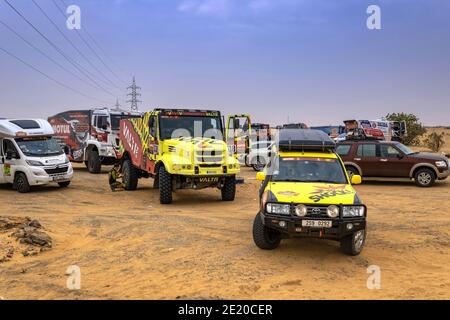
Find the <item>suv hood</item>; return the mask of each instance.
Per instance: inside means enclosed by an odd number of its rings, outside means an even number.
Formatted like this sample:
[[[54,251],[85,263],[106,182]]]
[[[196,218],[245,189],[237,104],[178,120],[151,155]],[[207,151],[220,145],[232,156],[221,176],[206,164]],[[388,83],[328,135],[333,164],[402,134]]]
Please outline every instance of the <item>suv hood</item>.
[[[408,155],[408,157],[420,158],[429,160],[440,161],[448,161],[448,157],[447,159],[445,156],[438,154],[432,153],[418,152],[420,153],[416,153]]]
[[[350,205],[357,203],[357,194],[351,185],[347,184],[310,183],[296,182],[269,182],[268,190],[270,191],[269,201],[273,201],[291,203],[314,204],[337,204],[335,205],[344,204]]]

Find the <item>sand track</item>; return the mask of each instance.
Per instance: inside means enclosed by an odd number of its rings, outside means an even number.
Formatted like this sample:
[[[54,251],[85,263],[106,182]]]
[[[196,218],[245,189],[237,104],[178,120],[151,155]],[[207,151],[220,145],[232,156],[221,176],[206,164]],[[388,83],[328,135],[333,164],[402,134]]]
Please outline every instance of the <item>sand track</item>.
[[[158,191],[151,188],[153,180],[141,180],[138,191],[113,193],[109,190],[106,174],[91,175],[78,166],[75,179],[69,189],[61,191],[58,187],[40,188],[27,195],[18,194],[5,186],[0,188],[1,215],[29,216],[41,222],[55,241],[53,249],[33,257],[16,256],[10,261],[0,265],[0,296],[6,299],[171,299],[179,298],[264,299],[404,298],[425,299],[450,298],[450,181],[439,183],[435,188],[421,189],[407,183],[389,183],[369,182],[356,187],[369,209],[369,231],[365,249],[359,257],[348,257],[340,253],[338,243],[311,239],[294,239],[284,241],[279,249],[271,252],[261,251],[254,246],[251,232],[253,220],[258,208],[257,196],[258,186],[251,169],[244,169],[246,184],[238,187],[237,201],[230,203],[221,202],[219,190],[181,191],[176,193],[173,206],[160,206],[158,199]],[[82,274],[80,291],[67,290],[65,271],[69,265],[79,265]],[[382,290],[369,290],[366,286],[367,277],[366,268],[370,265],[379,265],[382,272]]]

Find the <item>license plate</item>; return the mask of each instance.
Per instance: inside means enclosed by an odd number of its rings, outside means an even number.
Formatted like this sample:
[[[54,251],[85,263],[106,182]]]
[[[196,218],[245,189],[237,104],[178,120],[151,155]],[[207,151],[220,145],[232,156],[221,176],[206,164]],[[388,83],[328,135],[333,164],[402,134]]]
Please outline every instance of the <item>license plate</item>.
[[[302,223],[302,227],[321,228],[331,228],[332,226],[332,221],[318,220],[303,220]]]
[[[54,179],[52,180],[56,182],[59,181],[66,180],[66,177],[64,176],[58,176],[51,178]]]
[[[217,171],[207,171],[207,174],[217,174]]]

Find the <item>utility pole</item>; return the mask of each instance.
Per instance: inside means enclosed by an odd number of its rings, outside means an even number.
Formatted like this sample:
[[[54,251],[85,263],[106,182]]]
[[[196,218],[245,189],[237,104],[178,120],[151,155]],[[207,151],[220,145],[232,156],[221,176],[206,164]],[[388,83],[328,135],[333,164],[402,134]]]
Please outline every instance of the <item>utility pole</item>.
[[[143,102],[141,101],[137,98],[141,96],[142,95],[138,92],[142,89],[136,85],[135,77],[133,77],[133,82],[131,86],[126,89],[131,90],[131,93],[127,94],[127,96],[131,96],[131,100],[126,101],[129,103],[131,103],[131,108],[130,106],[131,111],[138,111],[138,103],[139,103]]]

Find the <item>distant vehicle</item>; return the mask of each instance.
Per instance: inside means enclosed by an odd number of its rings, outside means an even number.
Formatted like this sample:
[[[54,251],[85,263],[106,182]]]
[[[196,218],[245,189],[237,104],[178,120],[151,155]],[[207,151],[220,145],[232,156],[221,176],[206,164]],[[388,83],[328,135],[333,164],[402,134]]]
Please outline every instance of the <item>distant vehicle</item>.
[[[344,162],[349,176],[355,175],[360,175],[367,179],[377,179],[402,178],[413,179],[418,186],[423,187],[429,187],[433,185],[436,180],[443,180],[447,178],[449,174],[449,160],[444,156],[436,154],[414,152],[404,145],[399,142],[391,142],[371,140],[361,140],[359,141],[345,141],[338,144],[336,151],[341,157]]]
[[[341,126],[343,125],[339,126],[321,126],[311,127],[310,129],[323,131],[324,132],[330,136],[330,138],[334,139],[341,135],[345,133],[345,126]]]
[[[14,189],[21,193],[26,193],[30,191],[32,186],[44,185],[57,182],[60,187],[68,187],[73,176],[73,170],[69,161],[58,142],[54,137],[54,132],[51,126],[46,120],[38,119],[12,119],[10,120],[0,120],[0,154],[1,158],[0,167],[0,184],[8,183],[13,185]]]
[[[308,129],[308,126],[306,124],[302,123],[292,123],[288,124],[284,124],[281,128],[282,129]]]
[[[246,165],[252,167],[255,171],[259,171],[263,170],[265,166],[269,161],[272,149],[274,142],[266,140],[264,141],[260,141],[252,143],[249,155],[248,154],[247,159]]]
[[[401,142],[407,134],[406,122],[392,121],[382,119],[380,120],[348,120],[344,121],[345,125],[345,131],[352,134],[348,134],[349,137],[367,139],[365,138],[370,138],[383,140],[388,141],[397,141]]]
[[[48,118],[48,120],[52,126],[58,139],[63,147],[70,160],[74,162],[84,162],[90,173],[100,173],[102,165],[112,165],[116,159],[116,152],[119,146],[119,135],[120,123],[121,119],[140,118],[142,113],[136,112],[130,112],[118,110],[100,109],[92,109],[90,110],[77,110],[67,111]]]

